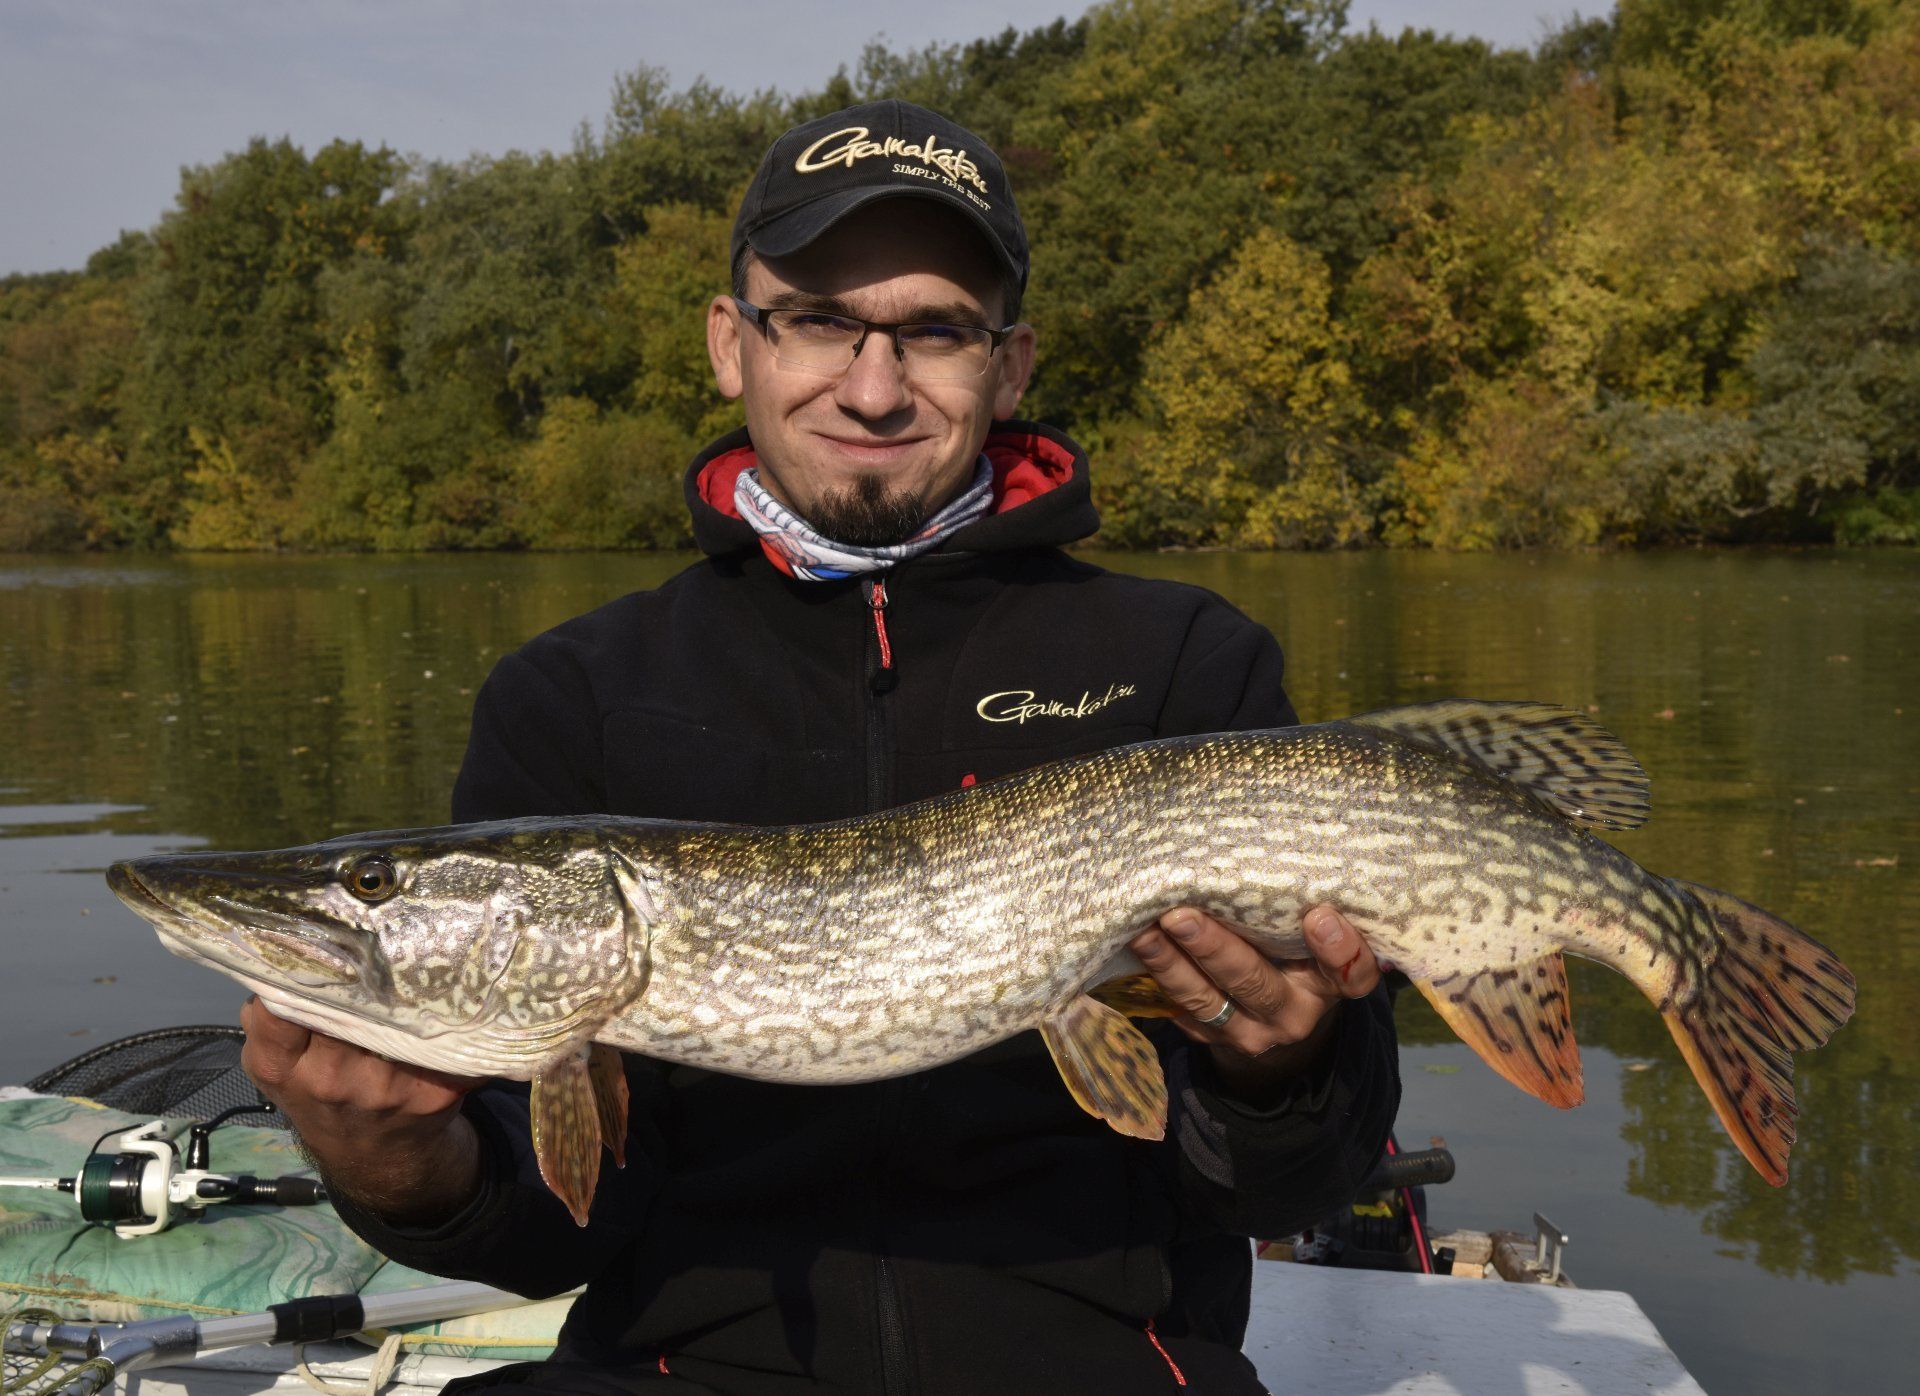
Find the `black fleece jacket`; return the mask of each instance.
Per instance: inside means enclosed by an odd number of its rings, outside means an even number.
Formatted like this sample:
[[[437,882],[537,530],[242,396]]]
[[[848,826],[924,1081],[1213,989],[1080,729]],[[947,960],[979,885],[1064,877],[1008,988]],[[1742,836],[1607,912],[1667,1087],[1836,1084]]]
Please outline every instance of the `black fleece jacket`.
[[[917,1076],[847,1087],[773,1086],[631,1056],[632,1133],[626,1170],[604,1167],[589,1229],[578,1230],[537,1178],[528,1141],[524,1088],[485,1088],[466,1107],[486,1146],[482,1189],[461,1214],[434,1231],[392,1229],[348,1203],[340,1210],[371,1243],[409,1265],[540,1295],[587,1283],[569,1318],[557,1360],[620,1369],[634,1388],[757,1392],[1136,1392],[1261,1390],[1238,1350],[1246,1323],[1250,1237],[1294,1231],[1348,1200],[1381,1152],[1400,1094],[1392,1022],[1380,998],[1344,1005],[1329,1052],[1277,1107],[1250,1109],[1219,1089],[1206,1054],[1157,1024],[1173,1100],[1168,1138],[1160,1145],[1124,1138],[1079,1110],[1034,1032]],[[480,693],[452,811],[458,821],[590,812],[763,823],[839,818],[956,788],[1054,759],[1152,737],[1294,724],[1272,635],[1204,589],[1113,574],[1058,550],[1096,527],[1084,455],[1062,435],[1008,422],[989,439],[998,510],[872,583],[795,581],[774,565],[730,506],[734,475],[753,458],[743,433],[723,440],[692,463],[686,488],[704,558],[656,590],[627,596],[538,637],[500,662]]]

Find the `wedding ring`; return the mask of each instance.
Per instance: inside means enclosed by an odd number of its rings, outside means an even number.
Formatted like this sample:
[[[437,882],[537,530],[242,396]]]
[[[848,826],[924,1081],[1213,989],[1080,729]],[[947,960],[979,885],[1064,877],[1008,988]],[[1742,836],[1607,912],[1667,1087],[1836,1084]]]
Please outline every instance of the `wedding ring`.
[[[1210,1017],[1195,1020],[1202,1026],[1216,1028],[1226,1023],[1235,1012],[1235,1005],[1229,997],[1217,1013]]]

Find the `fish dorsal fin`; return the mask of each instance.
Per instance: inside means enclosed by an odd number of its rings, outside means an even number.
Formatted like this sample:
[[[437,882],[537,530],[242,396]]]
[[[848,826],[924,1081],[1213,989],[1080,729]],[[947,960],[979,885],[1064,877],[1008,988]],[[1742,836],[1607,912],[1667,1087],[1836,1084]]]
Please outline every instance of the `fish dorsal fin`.
[[[1534,795],[1570,821],[1585,827],[1632,829],[1645,822],[1649,811],[1649,783],[1646,774],[1621,741],[1588,715],[1551,704],[1450,699],[1372,712],[1348,719],[1351,723],[1386,730],[1415,745],[1464,758]]]
[[[1503,968],[1412,981],[1452,1030],[1498,1073],[1535,1097],[1564,1109],[1580,1104],[1584,1097],[1582,1068],[1571,1022],[1569,993],[1563,957],[1558,952]]]
[[[1164,1073],[1154,1045],[1119,1011],[1082,994],[1054,1009],[1040,1024],[1041,1034],[1074,1099],[1089,1113],[1106,1120],[1118,1133],[1158,1141],[1165,1136],[1168,1097]]]

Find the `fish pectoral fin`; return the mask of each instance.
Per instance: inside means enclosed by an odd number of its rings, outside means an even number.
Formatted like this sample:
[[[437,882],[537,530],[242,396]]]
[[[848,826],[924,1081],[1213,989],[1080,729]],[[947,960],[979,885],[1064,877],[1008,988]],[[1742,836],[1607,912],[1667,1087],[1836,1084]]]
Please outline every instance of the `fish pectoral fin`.
[[[1088,1113],[1103,1119],[1122,1134],[1154,1141],[1166,1137],[1167,1087],[1157,1051],[1147,1037],[1118,1010],[1083,994],[1054,1009],[1039,1025],[1043,1039],[1072,1096]]]
[[[567,1207],[578,1225],[585,1228],[598,1176],[603,1125],[595,1101],[594,1085],[589,1066],[590,1051],[584,1046],[534,1075],[530,1098],[532,1136],[540,1173],[547,1186]]]
[[[1523,789],[1572,822],[1583,827],[1630,829],[1645,823],[1649,810],[1649,778],[1622,742],[1589,715],[1552,704],[1449,699],[1367,713],[1345,721],[1385,730],[1416,746],[1462,758]]]
[[[628,944],[629,967],[633,980],[631,996],[636,999],[645,992],[651,973],[651,933],[661,914],[660,899],[655,879],[643,867],[617,848],[609,847],[607,865],[609,877],[619,900]]]
[[[1563,1109],[1578,1105],[1584,1098],[1582,1067],[1572,1026],[1564,958],[1558,952],[1507,967],[1413,982],[1450,1028],[1498,1073],[1533,1096]]]
[[[616,1048],[596,1042],[590,1047],[587,1068],[593,1093],[601,1143],[614,1154],[616,1168],[625,1168],[625,1148],[628,1126],[629,1093],[621,1054]]]
[[[1118,1011],[1126,1016],[1135,1018],[1178,1017],[1187,1011],[1169,999],[1153,975],[1142,973],[1110,979],[1087,990],[1089,997]]]

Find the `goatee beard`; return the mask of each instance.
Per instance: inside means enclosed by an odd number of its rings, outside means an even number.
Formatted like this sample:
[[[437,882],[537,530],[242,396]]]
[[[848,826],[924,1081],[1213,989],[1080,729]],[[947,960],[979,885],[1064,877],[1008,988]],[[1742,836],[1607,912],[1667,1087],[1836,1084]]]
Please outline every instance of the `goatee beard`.
[[[927,518],[923,498],[918,492],[892,489],[878,474],[859,477],[853,486],[824,493],[806,513],[807,522],[828,540],[857,547],[882,547],[900,543],[915,535]]]

